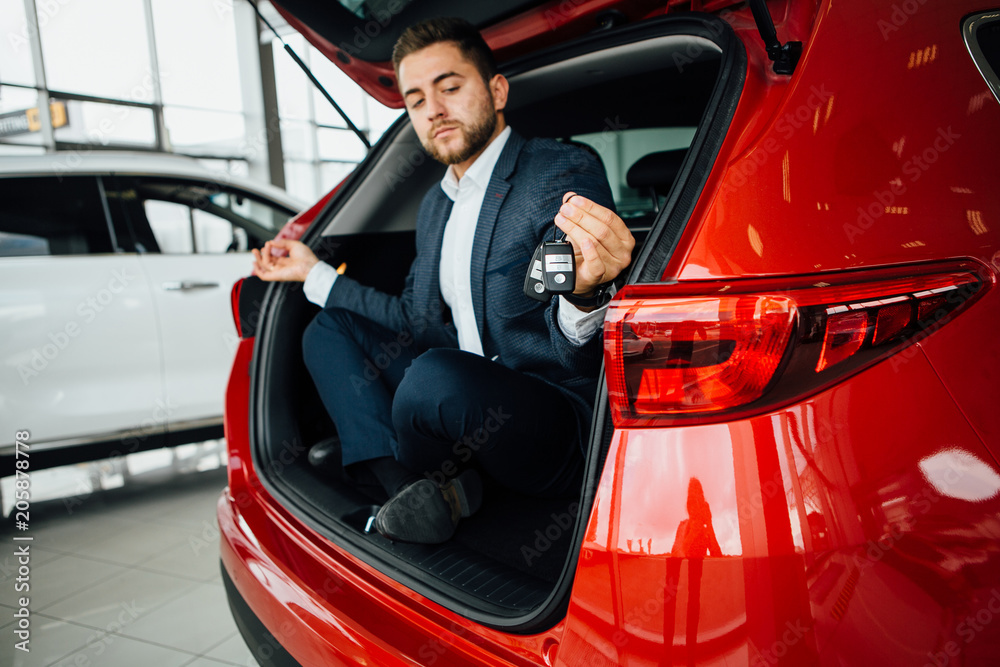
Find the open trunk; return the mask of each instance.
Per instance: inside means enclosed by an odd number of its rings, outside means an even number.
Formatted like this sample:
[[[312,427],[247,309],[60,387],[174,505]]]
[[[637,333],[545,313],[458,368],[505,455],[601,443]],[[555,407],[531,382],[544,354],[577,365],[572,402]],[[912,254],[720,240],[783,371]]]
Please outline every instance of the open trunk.
[[[374,507],[386,500],[378,488],[352,487],[313,470],[301,451],[335,432],[301,359],[301,336],[317,309],[303,298],[300,285],[275,284],[267,290],[251,371],[251,439],[255,467],[265,488],[288,510],[340,548],[445,607],[485,625],[513,632],[538,632],[563,617],[584,530],[611,433],[603,387],[597,397],[584,483],[577,493],[554,499],[531,498],[490,487],[482,511],[461,523],[453,541],[434,546],[393,543],[363,528]],[[512,83],[507,122],[525,137],[544,136],[587,144],[603,158],[619,211],[638,240],[630,279],[658,280],[707,178],[739,97],[746,67],[746,55],[727,23],[705,14],[661,19],[598,33],[501,67]],[[303,239],[334,266],[345,260],[354,279],[398,295],[414,254],[414,223],[421,198],[443,175],[444,167],[427,158],[405,117],[392,128],[330,203]],[[647,168],[633,170],[635,188],[628,186],[629,169],[642,157]]]

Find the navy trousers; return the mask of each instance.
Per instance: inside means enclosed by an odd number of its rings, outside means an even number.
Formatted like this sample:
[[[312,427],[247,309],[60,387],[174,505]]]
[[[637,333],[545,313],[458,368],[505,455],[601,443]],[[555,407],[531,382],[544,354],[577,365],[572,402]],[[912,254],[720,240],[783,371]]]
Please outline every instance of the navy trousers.
[[[303,337],[303,357],[324,404],[336,426],[342,445],[343,465],[393,455],[405,468],[441,483],[473,464],[504,486],[523,493],[547,496],[574,491],[581,481],[582,465],[580,437],[571,405],[559,391],[542,380],[505,367],[476,354],[449,348],[436,348],[420,352],[410,334],[395,332],[346,309],[331,308],[321,311],[308,326]]]

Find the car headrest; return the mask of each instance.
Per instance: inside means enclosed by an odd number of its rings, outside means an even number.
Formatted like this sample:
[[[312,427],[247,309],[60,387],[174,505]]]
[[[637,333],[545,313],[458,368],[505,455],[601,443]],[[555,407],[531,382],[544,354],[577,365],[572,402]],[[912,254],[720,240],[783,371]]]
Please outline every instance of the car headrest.
[[[652,187],[658,194],[665,195],[669,190],[679,171],[688,149],[676,149],[678,150],[661,151],[648,154],[636,161],[629,169],[626,176],[627,186],[638,189],[646,189]]]

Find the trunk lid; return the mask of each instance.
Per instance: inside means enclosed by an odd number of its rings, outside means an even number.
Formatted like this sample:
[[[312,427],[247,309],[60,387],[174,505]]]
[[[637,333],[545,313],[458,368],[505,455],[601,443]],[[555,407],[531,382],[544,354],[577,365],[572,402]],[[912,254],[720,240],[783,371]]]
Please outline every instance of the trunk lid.
[[[479,29],[501,63],[546,47],[573,39],[591,32],[637,21],[652,16],[685,11],[717,12],[742,2],[738,0],[497,0],[473,3],[466,0],[338,0],[334,3],[315,0],[281,0],[275,7],[288,23],[379,102],[393,108],[403,108],[391,61],[392,46],[405,28],[423,19],[438,16],[458,16],[468,20]]]

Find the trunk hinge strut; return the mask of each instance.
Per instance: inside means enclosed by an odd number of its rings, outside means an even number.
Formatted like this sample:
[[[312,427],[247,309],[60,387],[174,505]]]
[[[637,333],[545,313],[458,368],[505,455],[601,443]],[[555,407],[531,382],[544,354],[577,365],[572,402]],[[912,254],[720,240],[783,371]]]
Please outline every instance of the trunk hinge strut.
[[[776,74],[783,75],[791,75],[794,71],[803,49],[802,43],[798,41],[790,41],[783,45],[778,40],[773,20],[766,5],[766,0],[748,0],[757,26],[765,45],[768,56],[773,62],[773,69]]]
[[[307,66],[283,39],[267,19],[263,16],[254,0],[249,0],[258,17],[282,43],[284,49],[298,65],[325,98],[345,121],[348,127],[361,141],[369,152],[372,146],[367,137],[352,121],[322,85]]]

